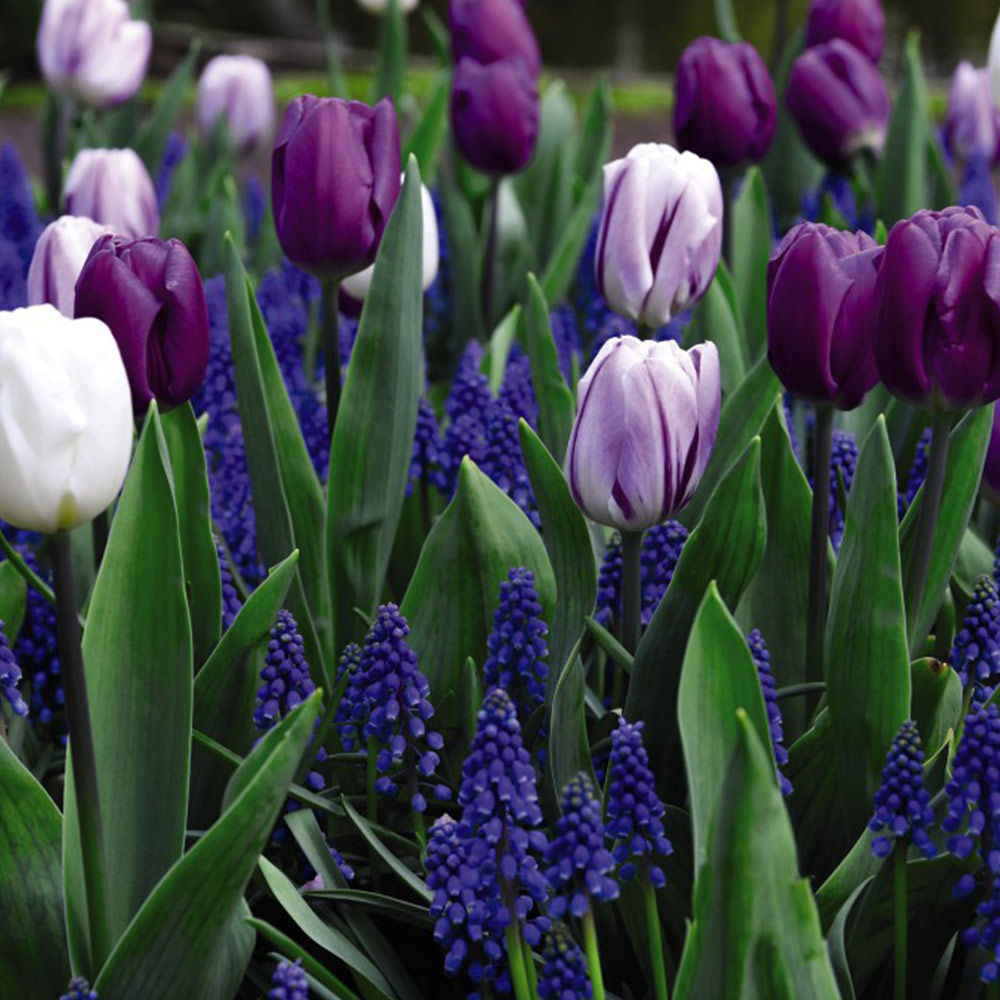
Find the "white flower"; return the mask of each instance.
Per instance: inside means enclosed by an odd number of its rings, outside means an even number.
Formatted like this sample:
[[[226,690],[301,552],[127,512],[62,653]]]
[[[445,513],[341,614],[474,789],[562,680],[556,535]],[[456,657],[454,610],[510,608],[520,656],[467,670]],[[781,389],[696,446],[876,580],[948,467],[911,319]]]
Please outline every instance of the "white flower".
[[[260,60],[247,55],[218,55],[206,64],[198,83],[197,117],[199,130],[204,138],[211,134],[219,117],[224,117],[231,137],[237,149],[248,153],[273,137],[275,118],[273,88],[271,75],[266,64]]]
[[[52,304],[67,318],[73,318],[76,282],[94,244],[108,229],[88,217],[66,215],[48,225],[37,241],[27,276],[28,305]]]
[[[76,155],[65,181],[64,202],[67,214],[88,217],[105,226],[116,235],[138,238],[157,235],[159,228],[159,210],[153,183],[143,162],[132,149],[83,149]]]

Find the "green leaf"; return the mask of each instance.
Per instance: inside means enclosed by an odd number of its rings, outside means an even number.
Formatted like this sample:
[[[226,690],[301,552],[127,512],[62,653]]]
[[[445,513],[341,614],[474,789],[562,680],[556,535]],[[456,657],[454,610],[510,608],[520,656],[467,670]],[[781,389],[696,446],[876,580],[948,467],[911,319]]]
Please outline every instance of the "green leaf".
[[[547,261],[540,283],[546,302],[558,302],[564,297],[576,274],[581,256],[592,226],[603,188],[602,175],[598,172],[584,189]]]
[[[441,208],[452,268],[452,287],[453,297],[451,324],[453,335],[463,346],[466,339],[484,340],[481,301],[481,275],[476,224],[472,209],[454,180],[446,172],[440,178]]]
[[[831,930],[836,920],[857,893],[880,869],[883,860],[874,856],[871,847],[873,836],[866,828],[843,860],[815,894],[823,931]]]
[[[3,622],[3,631],[12,646],[15,642],[23,620],[27,598],[27,586],[23,578],[9,561],[2,561],[0,565],[0,622]]]
[[[16,757],[4,739],[0,738],[0,899],[0,938],[4,943],[0,951],[0,994],[32,1000],[48,1000],[61,994],[67,983],[70,969],[65,939],[61,869],[62,818],[57,808],[38,782]]]
[[[588,739],[586,723],[584,670],[577,646],[565,664],[556,681],[552,698],[552,709],[548,737],[548,761],[551,783],[552,802],[557,801],[558,794],[575,774],[584,771],[596,782]]]
[[[735,745],[722,777],[717,817],[710,832],[706,862],[698,868],[693,905],[693,920],[684,949],[674,993],[675,1000],[716,1000],[720,998],[783,998],[808,997],[817,1000],[840,998],[822,934],[814,900],[807,881],[799,877],[794,836],[774,775],[772,752],[745,711],[739,711]]]
[[[610,154],[613,125],[613,105],[611,92],[606,75],[601,74],[587,99],[583,112],[580,139],[577,147],[575,169],[578,176],[588,185],[594,178],[602,175],[603,167]]]
[[[424,931],[433,928],[434,920],[430,916],[427,907],[421,906],[378,893],[347,889],[310,891],[309,898],[349,904],[391,918]]]
[[[402,162],[407,163],[411,154],[418,160],[422,182],[429,187],[433,187],[441,151],[447,131],[448,121],[448,102],[450,90],[451,76],[449,72],[443,71],[439,75],[435,83],[429,99],[404,149]]]
[[[612,661],[630,674],[634,671],[634,658],[618,640],[615,636],[593,618],[589,616],[585,620],[587,629],[598,646]]]
[[[179,63],[162,89],[151,113],[137,134],[132,145],[146,166],[151,175],[155,177],[162,163],[168,139],[177,122],[192,85],[201,47],[201,40],[196,38],[184,59]]]
[[[504,316],[494,329],[484,352],[480,367],[481,372],[487,376],[491,393],[495,396],[499,391],[502,385],[511,348],[515,340],[520,322],[522,310],[520,305],[514,305]]]
[[[345,98],[349,95],[341,64],[337,38],[331,22],[329,5],[331,0],[317,0],[316,6],[317,18],[324,49],[328,85],[330,96]]]
[[[407,45],[407,35],[406,18],[402,5],[402,0],[387,0],[380,13],[379,22],[379,44],[375,70],[375,100],[387,96],[391,97],[395,106],[399,106],[403,91]]]
[[[911,666],[912,703],[911,716],[917,723],[927,761],[932,759],[948,739],[949,730],[957,730],[961,719],[963,703],[963,694],[961,681],[957,673],[946,663],[930,658],[915,661]]]
[[[745,175],[738,195],[732,204],[731,236],[732,276],[744,324],[749,358],[758,359],[764,351],[767,336],[766,313],[766,273],[772,245],[772,223],[766,187],[762,171],[758,166],[752,166]]]
[[[963,535],[955,565],[953,579],[966,598],[971,598],[976,583],[980,576],[992,574],[995,555],[993,551],[974,529],[969,527]]]
[[[411,627],[410,644],[417,653],[436,702],[457,688],[466,656],[483,662],[502,581],[506,580],[509,569],[522,566],[532,570],[545,619],[551,623],[556,602],[556,590],[552,567],[540,536],[519,508],[466,457],[460,467],[456,495],[429,534],[401,608]],[[453,707],[441,725],[456,722]]]
[[[238,790],[225,813],[166,874],[146,901],[103,968],[94,986],[103,997],[141,996],[145,1000],[169,1000],[181,996],[209,1000],[220,995],[206,986],[223,950],[231,940],[231,922],[245,918],[243,893],[283,806],[290,783],[312,733],[322,693],[318,691],[268,733],[240,766],[232,782]]]
[[[728,398],[743,381],[746,375],[748,353],[735,288],[724,261],[720,261],[716,276],[703,297],[694,308],[693,322],[698,340],[714,342],[719,352],[723,395]]]
[[[219,640],[221,629],[221,583],[219,563],[213,535],[208,482],[204,448],[192,407],[189,403],[162,415],[162,426],[168,449],[178,515],[185,579],[189,593],[196,598],[190,605],[195,664],[197,668],[206,661]]]
[[[721,38],[727,42],[736,43],[742,40],[735,12],[732,5],[732,0],[713,0],[713,5],[716,25]]]
[[[100,795],[104,850],[107,860],[107,915],[111,941],[118,940],[151,891],[183,852],[187,813],[190,760],[193,670],[191,626],[187,603],[178,520],[159,415],[154,405],[150,408],[112,524],[107,547],[92,594],[82,641]],[[71,859],[79,856],[79,829],[74,797],[67,787],[66,817],[66,894],[68,911],[81,915],[87,912],[81,874]],[[67,761],[67,786],[73,782]]]
[[[714,581],[709,587],[695,619],[684,656],[678,695],[677,715],[685,762],[694,844],[696,872],[706,862],[709,836],[720,808],[720,775],[725,769],[739,739],[738,709],[743,711],[765,746],[771,744],[768,720],[759,678],[745,637],[721,599]],[[771,777],[777,782],[773,764]]]
[[[405,496],[419,400],[423,382],[421,263],[422,230],[421,181],[415,159],[410,158],[402,191],[383,236],[345,381],[331,446],[326,538],[335,621],[335,650],[364,635],[354,607],[372,617],[381,593]]]
[[[696,529],[689,536],[676,567],[673,579],[638,645],[624,713],[630,721],[646,720],[645,743],[661,794],[665,794],[678,748],[676,720],[681,667],[692,626],[710,583],[714,580],[725,605],[735,607],[760,563],[767,535],[760,481],[760,441],[754,439],[739,462],[721,482]]]
[[[828,944],[831,960],[841,993],[842,1000],[855,1000],[855,993],[848,958],[845,938],[847,923],[855,902],[870,880],[865,880],[853,891],[836,915],[828,935]]]

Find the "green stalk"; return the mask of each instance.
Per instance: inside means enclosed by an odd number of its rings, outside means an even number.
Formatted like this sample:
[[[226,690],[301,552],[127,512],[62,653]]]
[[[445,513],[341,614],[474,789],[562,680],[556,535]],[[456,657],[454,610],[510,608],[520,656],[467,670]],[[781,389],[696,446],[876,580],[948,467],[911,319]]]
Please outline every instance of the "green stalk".
[[[814,482],[812,508],[806,649],[806,679],[814,684],[825,680],[824,651],[827,610],[827,592],[829,533],[829,508],[831,484],[830,464],[832,447],[833,409],[827,405],[817,406],[815,423]],[[807,715],[813,711],[817,699],[810,696],[807,700]]]
[[[898,842],[894,848],[893,870],[894,950],[894,1000],[906,1000],[907,992],[907,895],[906,852],[904,842]]]
[[[799,684],[789,685],[785,687],[777,689],[776,696],[778,700],[782,700],[793,697],[810,694],[822,694],[826,689],[826,682],[806,682]]]
[[[499,237],[498,228],[499,178],[492,178],[487,197],[488,224],[482,280],[482,299],[481,303],[485,334],[488,338],[493,328],[493,321],[498,242]]]
[[[638,646],[641,624],[641,560],[643,531],[633,532],[623,531],[621,535],[622,539],[622,607],[621,638],[622,644],[628,652],[634,655]]]
[[[515,921],[511,921],[506,930],[506,939],[508,950],[508,958],[515,1000],[532,1000],[532,995],[528,981],[524,957],[522,950],[519,929]]]
[[[341,65],[337,43],[331,22],[329,7],[329,0],[317,0],[317,16],[323,41],[326,62],[328,81],[331,97],[346,97],[348,92]]]
[[[589,907],[582,919],[586,957],[593,990],[593,1000],[605,1000],[605,995],[597,935],[592,911]]]
[[[389,0],[380,16],[379,43],[375,76],[376,100],[389,96],[398,110],[403,92],[407,43],[407,32],[406,17],[398,0]]]
[[[37,592],[52,606],[57,606],[56,596],[52,589],[28,566],[20,554],[0,530],[0,550],[18,573],[25,581],[27,585]]]
[[[326,401],[328,420],[328,434],[332,441],[341,394],[340,350],[339,341],[339,282],[331,279],[322,282],[323,309],[323,343],[325,370]]]
[[[376,764],[378,750],[376,740],[370,736],[367,741],[366,786],[366,804],[367,818],[370,824],[374,826],[378,821],[378,804],[376,790],[376,781],[377,769]],[[373,849],[370,860],[372,884],[376,891],[380,891],[380,876],[377,853]]]
[[[524,941],[522,935],[522,952],[530,990],[531,990],[532,1000],[538,1000],[539,995],[537,975],[533,953],[529,945]]]
[[[652,885],[647,881],[644,887],[644,898],[647,933],[649,952],[654,980],[654,992],[656,1000],[669,1000],[661,932],[661,926],[658,914],[655,891]]]
[[[110,522],[108,510],[104,510],[95,516],[91,526],[94,564],[95,575],[100,569],[109,538]]]

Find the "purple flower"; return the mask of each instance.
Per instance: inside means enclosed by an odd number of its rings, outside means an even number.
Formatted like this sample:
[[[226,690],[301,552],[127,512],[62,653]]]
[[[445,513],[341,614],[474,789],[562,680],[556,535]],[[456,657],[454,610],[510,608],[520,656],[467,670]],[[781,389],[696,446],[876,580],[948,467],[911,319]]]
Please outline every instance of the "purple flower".
[[[880,0],[811,0],[806,29],[806,45],[811,47],[836,39],[843,39],[865,54],[873,63],[877,63],[882,55],[885,41],[885,19]]]
[[[789,762],[788,750],[784,746],[782,713],[778,702],[776,685],[771,668],[770,655],[760,631],[754,628],[746,638],[758,676],[764,700],[775,761],[778,766],[778,776],[782,794],[787,796],[792,793],[793,787],[790,781],[782,772],[780,768]]]
[[[969,61],[961,61],[957,67],[952,78],[944,130],[944,141],[953,158],[983,157],[990,162],[996,158],[1000,136],[1000,121],[991,96],[989,70],[975,68]]]
[[[274,128],[274,99],[271,75],[266,64],[262,60],[246,55],[217,55],[206,64],[198,83],[197,118],[200,133],[204,140],[210,136],[219,118],[225,119],[229,135],[238,151],[248,154],[271,138]]]
[[[224,632],[230,628],[243,606],[235,585],[227,553],[217,536],[214,541],[219,562],[222,599],[222,624]]]
[[[37,242],[27,276],[28,305],[48,303],[54,306],[65,316],[73,319],[77,280],[95,242],[107,232],[108,228],[85,217],[63,216],[47,226]]]
[[[361,102],[302,95],[290,103],[280,124],[272,157],[272,207],[278,236],[283,250],[294,263],[318,275],[337,279],[361,270],[373,263],[385,227],[400,190],[400,159],[398,126],[394,106],[387,97],[371,108]]]
[[[883,250],[866,233],[849,234],[819,223],[801,223],[788,232],[771,257],[767,272],[768,357],[772,367],[787,388],[798,398],[847,410],[857,407],[878,380],[873,352],[875,284]]]
[[[949,658],[950,665],[959,675],[964,686],[971,684],[992,686],[1000,672],[1000,600],[996,584],[991,576],[983,575],[976,584],[961,628],[955,636]]]
[[[77,281],[76,316],[92,316],[105,321],[116,339],[128,375],[135,415],[143,416],[154,397],[162,410],[173,408],[191,399],[202,384],[208,365],[210,337],[206,298],[198,268],[184,244],[174,238],[168,241],[151,238],[132,241],[122,236],[105,235],[94,245]]]
[[[807,50],[795,60],[789,77],[786,103],[801,132],[803,139],[815,155],[832,167],[846,169],[855,155],[867,151],[875,155],[880,154],[885,140],[890,110],[888,89],[876,65],[853,45],[841,39],[834,39]]]
[[[22,675],[21,671],[4,630],[5,626],[4,622],[0,619],[0,693],[8,703],[15,715],[23,717],[28,714],[28,706],[18,688]]]
[[[541,70],[541,57],[535,36],[521,3],[516,0],[451,0],[448,19],[455,65],[467,57],[476,63],[487,65],[509,57],[520,57],[532,78],[537,78]]]
[[[776,94],[768,69],[754,47],[747,43],[728,43],[716,38],[700,37],[690,44],[681,55],[676,74],[674,116],[674,131],[680,146],[710,160],[718,166],[733,166],[749,161],[758,161],[766,154],[773,138],[776,120]]]
[[[593,520],[622,530],[637,531],[661,523],[683,508],[694,493],[712,453],[718,428],[721,394],[718,352],[710,342],[685,351],[672,341],[656,343],[623,336],[607,342],[578,385],[578,410],[568,447],[567,469],[571,490],[577,505]]]
[[[143,162],[132,149],[83,149],[76,155],[66,178],[63,194],[65,213],[71,215],[88,217],[119,236],[133,238],[156,236],[159,230],[160,220],[156,190]]]
[[[538,990],[541,1000],[590,1000],[593,994],[589,973],[584,955],[563,923],[554,923],[545,937],[542,955],[544,964],[538,983]]]
[[[67,991],[59,1000],[98,1000],[98,993],[92,989],[87,980],[81,977],[75,977],[69,984]]]
[[[833,431],[832,439],[831,468],[830,520],[830,538],[835,550],[839,553],[845,526],[846,510],[840,510],[839,483],[843,483],[845,499],[849,497],[859,453],[856,441],[852,434],[838,429]]]
[[[940,212],[922,210],[895,225],[889,235],[875,287],[875,358],[879,375],[891,393],[908,401],[937,408],[959,410],[993,401],[1000,395],[1000,231],[986,223],[978,209],[952,207]]]
[[[272,977],[272,987],[268,994],[268,1000],[309,1000],[308,980],[302,968],[302,959],[296,959],[292,964],[284,960],[279,961]]]

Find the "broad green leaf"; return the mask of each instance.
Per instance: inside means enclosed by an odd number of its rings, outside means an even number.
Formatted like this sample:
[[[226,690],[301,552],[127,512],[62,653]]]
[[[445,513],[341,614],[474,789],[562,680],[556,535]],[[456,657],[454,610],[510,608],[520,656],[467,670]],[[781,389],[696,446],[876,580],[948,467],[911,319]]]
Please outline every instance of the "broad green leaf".
[[[957,730],[961,718],[963,702],[962,684],[958,674],[946,663],[933,659],[927,658],[914,662],[911,667],[912,703],[911,716],[917,723],[926,758],[930,761],[948,739],[949,730]]]
[[[423,183],[429,187],[434,185],[437,168],[448,125],[448,103],[451,81],[449,72],[443,70],[435,83],[429,99],[404,149],[403,162],[407,162],[410,155],[415,156],[418,162]]]
[[[70,968],[67,952],[63,916],[63,891],[61,873],[62,818],[56,806],[36,780],[17,758],[4,739],[0,738],[0,897],[3,901],[0,910],[0,994],[30,1000],[49,1000],[61,994],[68,980]]]
[[[182,854],[185,838],[190,760],[193,670],[192,638],[178,520],[159,415],[154,405],[150,408],[112,524],[107,547],[92,595],[82,642],[98,776],[105,857],[111,862],[107,868],[107,914],[111,941],[118,939],[158,882]],[[87,913],[80,870],[67,862],[66,889],[68,911]],[[66,847],[69,860],[79,855],[79,827],[73,794],[66,803]],[[68,761],[67,784],[72,782]]]
[[[738,302],[733,285],[724,261],[720,261],[716,275],[705,294],[695,307],[692,322],[698,339],[715,343],[719,353],[723,395],[728,398],[743,381],[747,370],[748,354]]]
[[[349,365],[331,445],[326,531],[336,651],[364,635],[355,607],[371,618],[379,601],[405,496],[419,401],[423,383],[421,266],[422,222],[420,173],[414,158],[409,159],[406,180],[383,236]]]
[[[833,924],[862,886],[878,872],[883,860],[874,856],[871,847],[873,836],[866,828],[843,860],[815,893],[821,924],[825,932],[832,929]]]
[[[855,902],[870,880],[864,880],[850,895],[837,914],[829,931],[827,938],[831,961],[841,992],[841,1000],[855,1000],[855,993],[850,969],[845,937],[847,924]]]
[[[467,655],[482,664],[502,583],[511,568],[523,566],[533,571],[545,619],[551,622],[557,596],[552,567],[540,536],[519,508],[466,457],[460,467],[456,495],[436,524],[427,539],[401,608],[411,627],[410,642],[429,681],[435,702],[457,689],[462,667]],[[443,725],[457,720],[448,717]]]
[[[12,646],[16,640],[25,614],[27,596],[27,586],[23,578],[9,561],[2,561],[0,565],[0,622],[3,622],[3,631]]]
[[[671,792],[667,785],[677,772],[671,769],[678,761],[677,703],[682,664],[692,627],[710,583],[714,580],[725,605],[735,607],[760,563],[767,534],[760,480],[760,441],[755,439],[715,492],[697,528],[689,536],[676,567],[673,579],[638,645],[624,713],[630,721],[645,720],[645,743],[662,796]]]
[[[155,177],[161,166],[170,132],[174,129],[192,85],[201,47],[201,41],[196,37],[184,59],[177,66],[161,91],[152,111],[131,144],[146,166],[150,174]]]
[[[232,920],[244,917],[243,893],[283,806],[290,783],[314,728],[322,691],[318,691],[274,728],[242,763],[232,782],[238,790],[225,813],[166,874],[146,901],[103,968],[94,986],[103,997],[135,996],[148,1000],[172,1000],[181,996],[196,1000],[220,1000],[210,983],[220,952],[230,940]]]
[[[749,360],[757,360],[764,351],[767,336],[766,317],[766,273],[772,245],[772,223],[765,181],[760,168],[754,165],[747,171],[738,194],[732,203],[730,224],[731,228],[732,279],[737,293],[744,325]]]
[[[697,869],[692,921],[673,994],[676,1000],[715,1000],[735,998],[836,1000],[840,996],[821,931],[815,903],[807,881],[799,877],[795,839],[774,774],[772,751],[744,710],[739,712],[735,744],[725,770],[715,777],[721,780],[718,812],[709,834],[707,861]]]
[[[476,224],[470,205],[455,182],[445,172],[440,179],[441,208],[452,268],[452,289],[453,295],[451,325],[456,357],[468,339],[483,341],[485,337],[480,297],[481,289],[481,269]]]
[[[560,673],[554,687],[547,743],[551,801],[557,801],[559,792],[573,776],[582,771],[594,778],[593,763],[588,741],[586,724],[584,671],[577,647],[571,654]]]
[[[930,200],[929,207],[937,210],[941,210],[958,202],[958,193],[953,179],[946,163],[941,141],[933,128],[929,128],[927,139],[927,155],[929,168]]]
[[[739,738],[737,711],[743,709],[765,747],[771,745],[768,721],[760,683],[745,637],[721,599],[713,581],[709,586],[693,624],[684,657],[678,695],[678,722],[684,753],[694,844],[695,872],[707,861],[708,840],[720,807],[720,775],[725,769]]]
[[[515,341],[520,323],[522,310],[521,305],[514,305],[504,316],[494,329],[482,357],[480,369],[488,378],[490,392],[495,396],[501,388],[505,374],[511,348]]]
[[[587,99],[582,116],[580,140],[577,148],[575,168],[577,176],[586,184],[602,173],[604,163],[608,160],[611,146],[613,126],[613,115],[612,96],[607,77],[602,73]]]
[[[547,302],[558,302],[564,297],[574,278],[599,204],[603,186],[602,175],[595,174],[583,191],[546,263],[540,282],[541,288]]]
[[[976,530],[970,527],[963,535],[953,572],[953,579],[967,598],[971,596],[976,583],[980,576],[992,574],[995,555]]]

